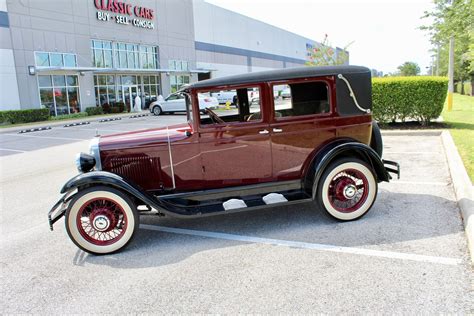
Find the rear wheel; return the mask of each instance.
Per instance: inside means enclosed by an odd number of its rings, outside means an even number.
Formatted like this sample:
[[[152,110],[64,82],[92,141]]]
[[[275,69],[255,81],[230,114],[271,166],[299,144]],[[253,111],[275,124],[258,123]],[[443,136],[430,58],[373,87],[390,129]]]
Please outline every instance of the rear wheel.
[[[112,188],[101,186],[103,187],[94,187],[78,192],[71,202],[66,213],[66,218],[65,223],[67,232],[72,241],[81,249],[92,254],[108,254],[119,250],[124,247],[131,241],[133,236],[139,225],[139,217],[134,203],[122,192]]]
[[[366,214],[372,206],[376,199],[378,187],[375,175],[371,168],[364,162],[358,159],[352,158],[343,158],[335,161],[325,170],[320,180],[317,193],[317,201],[320,207],[327,215],[338,220],[345,221],[355,220]]]

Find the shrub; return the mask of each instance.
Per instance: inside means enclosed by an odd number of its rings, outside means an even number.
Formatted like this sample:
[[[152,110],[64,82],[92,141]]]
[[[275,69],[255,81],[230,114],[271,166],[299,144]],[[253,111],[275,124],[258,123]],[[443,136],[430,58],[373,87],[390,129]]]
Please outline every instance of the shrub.
[[[50,110],[46,108],[41,109],[34,109],[20,110],[0,111],[0,123],[9,123],[13,124],[20,123],[27,123],[32,122],[45,121],[49,119],[50,115]]]
[[[118,107],[111,107],[109,113],[120,113],[120,108]]]
[[[85,109],[85,113],[86,112],[88,116],[99,115],[104,114],[102,107],[89,107]]]
[[[108,103],[104,103],[102,106],[103,113],[107,114],[111,113],[110,109],[111,109],[110,105]]]
[[[70,119],[86,117],[88,116],[88,113],[84,112],[79,112],[81,113],[77,113],[62,115],[54,116],[49,119],[51,120],[59,120]]]
[[[119,109],[120,114],[121,113],[124,112],[125,108],[125,104],[122,102],[117,102],[116,105]]]
[[[447,93],[448,79],[443,77],[431,77],[398,77],[376,78],[372,79],[373,115],[375,119],[381,122],[393,122],[397,120],[404,121],[408,119],[414,119],[420,122],[424,125],[428,124],[432,119],[436,119],[441,114]]]

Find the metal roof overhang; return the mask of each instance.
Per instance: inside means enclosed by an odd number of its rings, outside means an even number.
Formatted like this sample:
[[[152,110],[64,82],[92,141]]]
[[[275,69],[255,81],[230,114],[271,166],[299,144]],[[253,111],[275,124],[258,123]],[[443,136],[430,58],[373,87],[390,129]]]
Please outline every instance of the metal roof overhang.
[[[52,74],[56,73],[60,74],[65,73],[72,73],[91,72],[96,73],[119,74],[143,74],[164,73],[169,74],[173,73],[180,74],[205,73],[209,73],[215,69],[192,69],[187,71],[170,69],[139,69],[117,68],[106,68],[84,67],[45,67],[41,66],[39,67],[35,67],[36,73],[48,73]]]

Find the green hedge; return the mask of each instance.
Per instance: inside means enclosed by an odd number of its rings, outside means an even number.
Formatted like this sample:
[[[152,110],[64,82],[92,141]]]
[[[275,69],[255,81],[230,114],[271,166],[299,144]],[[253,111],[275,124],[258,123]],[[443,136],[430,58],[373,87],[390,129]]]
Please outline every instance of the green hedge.
[[[375,119],[381,122],[394,122],[398,120],[403,122],[408,119],[418,121],[424,125],[430,122],[430,120],[438,118],[441,114],[447,93],[448,81],[446,77],[431,77],[422,76],[418,77],[397,77],[375,78],[372,81],[373,107],[373,115]]]
[[[86,112],[88,116],[97,115],[105,114],[104,113],[102,107],[89,107],[85,109],[85,113]]]
[[[38,109],[18,110],[4,111],[0,111],[0,123],[11,123],[9,124],[26,123],[40,121],[45,121],[49,119],[50,113],[49,109],[44,108],[42,109]]]

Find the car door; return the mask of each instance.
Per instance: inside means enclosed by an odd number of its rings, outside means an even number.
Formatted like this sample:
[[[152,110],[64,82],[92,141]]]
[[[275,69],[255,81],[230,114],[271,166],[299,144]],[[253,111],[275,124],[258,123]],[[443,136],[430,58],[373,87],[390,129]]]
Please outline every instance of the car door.
[[[179,94],[172,94],[166,98],[164,103],[163,106],[163,111],[171,112],[174,111],[185,111],[185,100],[183,96]]]
[[[331,92],[334,84],[327,78],[323,80],[303,81],[289,81],[272,85],[271,90],[274,94],[270,126],[272,150],[272,170],[274,178],[279,181],[301,179],[304,166],[309,160],[315,150],[335,137],[336,131],[334,123]]]
[[[241,100],[240,103],[245,105],[247,112],[243,113],[241,108],[226,110],[216,110],[215,113],[224,114],[223,119],[234,120],[218,124],[201,119],[199,124],[200,148],[204,178],[205,188],[219,188],[268,182],[272,180],[272,170],[269,126],[268,121],[268,116],[262,108],[261,104],[254,104],[250,113],[248,100]]]

